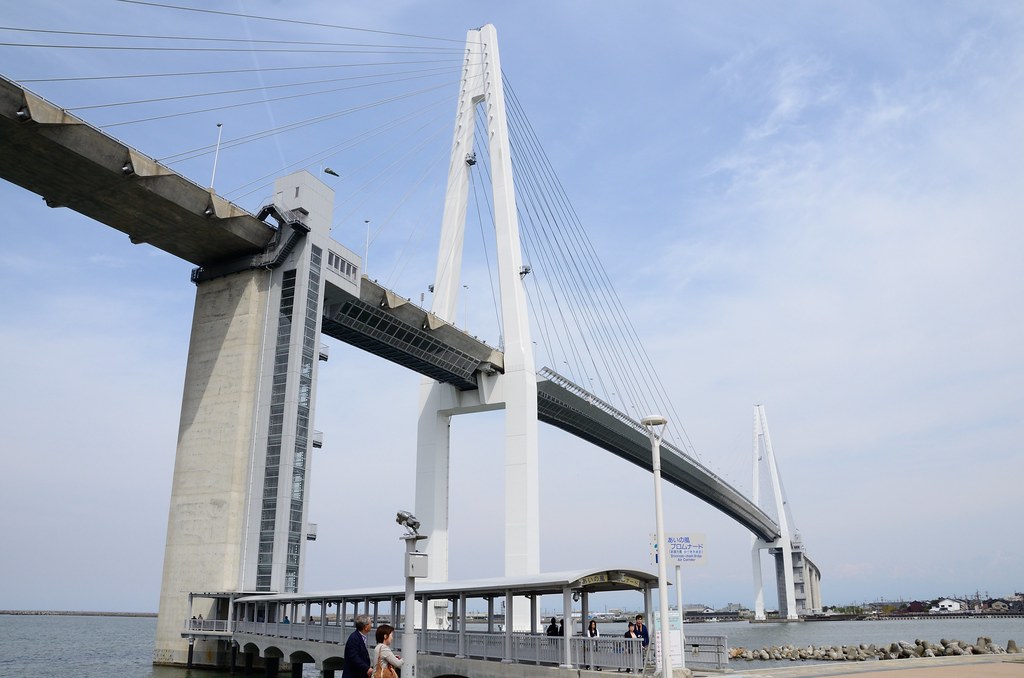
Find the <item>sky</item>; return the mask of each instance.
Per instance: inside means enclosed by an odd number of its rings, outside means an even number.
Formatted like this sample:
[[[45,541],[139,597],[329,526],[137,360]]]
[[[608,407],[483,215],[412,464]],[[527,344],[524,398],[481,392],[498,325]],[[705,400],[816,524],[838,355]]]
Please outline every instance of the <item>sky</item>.
[[[716,3],[636,2],[284,2],[239,0],[190,6],[449,39],[458,48],[468,29],[492,22],[498,30],[503,66],[703,462],[749,494],[753,406],[764,404],[792,515],[810,557],[821,569],[825,605],[1024,591],[1024,544],[1019,534],[1024,476],[1024,272],[1024,8],[1001,2]],[[0,455],[0,609],[157,610],[171,481],[194,295],[189,265],[67,209],[49,209],[37,195],[0,181],[0,197],[9,214],[1,256]],[[321,366],[315,419],[326,445],[314,453],[309,517],[320,533],[307,550],[306,590],[399,584],[402,549],[394,509],[412,508],[419,376],[331,339],[331,358]],[[617,458],[542,424],[540,443],[541,568],[554,571],[612,565],[651,569],[648,542],[654,525],[651,475]],[[371,220],[368,273],[408,297],[418,297],[432,279],[446,158],[434,170],[425,159],[371,198],[338,178],[334,237],[362,253]],[[450,576],[455,579],[502,575],[500,413],[458,417],[453,425]],[[42,1],[7,7],[4,27],[167,35],[232,35],[241,39],[350,40],[309,25],[237,20],[104,0]],[[420,135],[445,156],[455,103],[449,96],[423,126],[377,140],[354,155],[330,151],[339,128],[278,135],[220,155],[216,187],[255,212],[263,195],[240,188],[258,177],[332,165],[352,170],[379,151],[416,146]],[[666,530],[707,535],[707,564],[684,569],[685,603],[754,605],[748,535],[741,526],[671,485],[665,492]],[[0,46],[0,73],[12,79],[161,71],[226,65],[230,56],[99,52]],[[214,142],[216,121],[225,123],[225,137],[286,122],[282,109],[266,106],[113,127],[106,131],[157,159]],[[71,107],[164,96],[170,85],[141,81],[25,84],[60,105]],[[491,342],[485,268],[470,261],[460,313],[464,324]],[[174,167],[205,186],[213,167],[207,154]],[[70,43],[73,37],[0,31],[5,42]],[[116,107],[79,113],[95,125],[133,118]],[[402,40],[356,32],[356,42]],[[245,58],[266,67],[271,57],[254,51]],[[298,103],[313,115],[331,105]]]

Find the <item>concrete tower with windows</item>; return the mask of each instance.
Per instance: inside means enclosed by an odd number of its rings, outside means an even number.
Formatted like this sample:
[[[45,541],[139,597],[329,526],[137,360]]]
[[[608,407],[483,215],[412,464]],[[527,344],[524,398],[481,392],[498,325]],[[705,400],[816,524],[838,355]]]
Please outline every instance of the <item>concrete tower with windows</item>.
[[[154,664],[185,664],[190,644],[181,636],[188,616],[202,614],[205,620],[226,619],[227,609],[190,607],[189,592],[298,592],[301,588],[308,527],[307,514],[317,372],[320,355],[321,310],[325,277],[358,293],[359,258],[330,239],[333,191],[305,171],[277,180],[273,203],[260,215],[277,221],[278,233],[265,253],[192,272],[197,289],[171,495]],[[197,638],[193,660],[198,665],[224,665],[225,644]],[[328,268],[331,256],[351,268],[346,277]]]

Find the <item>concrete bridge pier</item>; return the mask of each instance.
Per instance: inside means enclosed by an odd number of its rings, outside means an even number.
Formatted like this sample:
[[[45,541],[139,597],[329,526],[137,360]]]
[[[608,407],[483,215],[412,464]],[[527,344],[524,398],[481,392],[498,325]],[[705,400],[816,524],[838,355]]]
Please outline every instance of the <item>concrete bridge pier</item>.
[[[279,220],[276,236],[265,253],[193,271],[197,289],[172,486],[154,660],[154,664],[185,665],[190,645],[181,635],[190,616],[201,614],[205,620],[228,620],[227,613],[207,601],[209,607],[193,609],[189,592],[294,592],[300,590],[307,538],[307,503],[323,290],[322,271],[329,250],[333,191],[304,171],[276,181],[273,216]],[[227,667],[230,653],[220,640],[196,633],[193,665]]]

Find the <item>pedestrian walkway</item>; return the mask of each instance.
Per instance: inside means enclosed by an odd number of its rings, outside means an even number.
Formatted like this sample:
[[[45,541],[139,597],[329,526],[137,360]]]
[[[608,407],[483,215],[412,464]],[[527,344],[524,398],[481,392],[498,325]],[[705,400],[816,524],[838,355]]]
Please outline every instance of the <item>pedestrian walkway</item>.
[[[822,662],[811,665],[792,666],[780,661],[778,667],[770,666],[753,669],[743,669],[741,664],[732,664],[736,669],[730,674],[744,678],[823,678],[837,676],[853,676],[883,678],[1024,678],[1024,655],[974,655],[970,656],[861,662]],[[694,676],[706,676],[723,675],[695,670]]]

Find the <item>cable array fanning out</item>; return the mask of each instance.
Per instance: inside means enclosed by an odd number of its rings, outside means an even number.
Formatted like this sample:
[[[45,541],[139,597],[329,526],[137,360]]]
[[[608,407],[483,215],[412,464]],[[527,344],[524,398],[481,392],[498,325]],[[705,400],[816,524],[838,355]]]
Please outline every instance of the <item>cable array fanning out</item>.
[[[387,283],[400,290],[411,277],[420,288],[435,255],[423,242],[439,223],[455,98],[467,54],[463,40],[221,11],[138,0],[118,0],[139,11],[205,16],[203,21],[226,22],[194,34],[170,20],[164,32],[139,33],[0,26],[0,39],[13,33],[25,39],[0,42],[0,50],[81,56],[32,61],[34,71],[19,79],[60,100],[72,100],[69,110],[101,129],[116,129],[126,142],[157,151],[154,157],[187,176],[204,177],[214,153],[222,154],[219,193],[254,211],[268,197],[274,178],[290,171],[333,167],[329,180],[336,193],[334,225],[338,238],[365,234],[365,246],[386,249]],[[504,77],[523,256],[532,273],[524,278],[537,347],[537,367],[547,366],[637,420],[655,411],[670,416],[669,441],[699,460],[634,325],[547,156],[518,96]],[[479,116],[474,152],[481,156],[471,179],[472,214],[479,231],[481,257],[489,263],[494,253],[487,133]],[[502,325],[494,276],[489,266],[485,273],[494,319],[488,322],[501,345]],[[274,25],[277,35],[253,37],[252,25]],[[356,32],[359,40],[329,38]],[[474,299],[482,305],[485,295],[474,289]],[[223,125],[223,140],[211,133]],[[328,30],[329,39],[309,33]],[[325,77],[300,77],[309,71]]]

